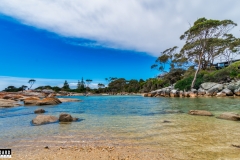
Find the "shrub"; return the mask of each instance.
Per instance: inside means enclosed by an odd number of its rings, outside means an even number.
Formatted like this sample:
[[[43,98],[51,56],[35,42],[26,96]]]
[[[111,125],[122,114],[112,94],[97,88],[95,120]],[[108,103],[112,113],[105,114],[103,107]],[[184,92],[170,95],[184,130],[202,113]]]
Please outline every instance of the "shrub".
[[[176,90],[177,89],[184,90],[189,90],[191,89],[191,85],[193,78],[193,76],[189,76],[191,77],[188,77],[178,81],[175,85]],[[198,74],[197,77],[194,87],[195,89],[199,89],[200,85],[204,82],[203,78],[204,74]]]

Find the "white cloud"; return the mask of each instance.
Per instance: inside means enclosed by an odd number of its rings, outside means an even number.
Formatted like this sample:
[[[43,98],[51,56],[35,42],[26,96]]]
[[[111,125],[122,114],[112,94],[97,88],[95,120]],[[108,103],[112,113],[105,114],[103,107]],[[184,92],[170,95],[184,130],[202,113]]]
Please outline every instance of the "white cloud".
[[[29,87],[30,87],[30,84],[28,82],[31,78],[13,77],[4,76],[0,76],[0,90],[1,92],[3,90],[9,86],[22,87],[20,86],[25,85]],[[33,89],[40,86],[46,86],[46,85],[62,87],[64,82],[65,82],[65,79],[50,79],[38,78],[34,78],[36,80],[32,87]],[[77,85],[78,80],[70,79],[72,80],[67,80],[68,84],[69,83],[70,88],[74,89],[75,87],[76,89]],[[95,81],[88,86],[91,88],[98,88],[98,83],[103,83],[103,81],[99,80],[93,80]]]
[[[193,23],[197,18],[204,17],[214,19],[231,19],[235,22],[240,24],[239,11],[240,1],[236,0],[228,1],[230,0],[196,0],[192,1],[188,0],[176,0],[172,1],[166,0],[121,0],[117,1],[109,0],[90,0],[86,1],[80,0],[26,0],[22,1],[16,0],[1,0],[0,7],[0,13],[16,18],[25,24],[50,31],[66,37],[81,38],[88,39],[96,41],[97,46],[102,45],[103,46],[147,52],[151,55],[156,56],[165,49],[177,45],[184,43],[179,40],[180,35],[189,28],[189,23]],[[234,32],[236,36],[239,36],[239,27]],[[91,43],[90,46],[96,46]],[[78,44],[86,46],[87,44]]]

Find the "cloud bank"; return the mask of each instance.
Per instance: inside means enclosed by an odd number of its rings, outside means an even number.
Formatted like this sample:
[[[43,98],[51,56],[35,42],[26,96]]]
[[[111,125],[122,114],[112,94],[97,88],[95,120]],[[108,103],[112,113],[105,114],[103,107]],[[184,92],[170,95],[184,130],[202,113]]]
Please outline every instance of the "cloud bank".
[[[192,1],[188,0],[176,0],[172,1],[166,0],[121,0],[117,1],[107,0],[90,0],[86,1],[78,0],[26,0],[22,1],[16,0],[1,0],[0,7],[0,13],[18,19],[21,23],[49,31],[65,37],[89,39],[89,40],[96,41],[97,45],[108,47],[146,52],[153,56],[158,56],[160,52],[168,48],[176,45],[180,46],[183,42],[179,40],[181,34],[188,29],[190,23],[192,24],[197,18],[204,17],[214,19],[230,19],[239,24],[240,24],[239,11],[240,1],[236,0],[229,1],[227,0],[196,0]],[[234,32],[236,36],[239,36],[239,26]],[[88,45],[86,44],[78,44],[81,45]]]

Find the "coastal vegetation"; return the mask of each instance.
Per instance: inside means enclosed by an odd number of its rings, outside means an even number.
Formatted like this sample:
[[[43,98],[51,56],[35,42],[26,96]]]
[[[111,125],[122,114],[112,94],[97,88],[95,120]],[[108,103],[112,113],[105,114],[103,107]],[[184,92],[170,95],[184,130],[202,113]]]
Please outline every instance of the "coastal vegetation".
[[[177,46],[164,50],[151,67],[152,69],[156,68],[163,73],[166,73],[162,77],[163,80],[165,80],[164,87],[168,82],[170,86],[171,85],[176,82],[175,88],[188,90],[193,89],[198,89],[200,84],[204,82],[222,82],[235,78],[240,78],[239,73],[239,63],[235,63],[234,65],[231,65],[227,68],[218,71],[214,71],[220,67],[213,64],[222,60],[226,61],[229,66],[234,57],[239,54],[240,48],[240,39],[235,37],[231,34],[227,34],[231,29],[237,25],[237,24],[230,20],[214,20],[203,18],[199,18],[184,34],[180,36],[180,40],[185,40],[185,44],[177,54]],[[169,76],[169,75],[175,71],[176,75]],[[165,77],[170,77],[169,81],[167,82]]]

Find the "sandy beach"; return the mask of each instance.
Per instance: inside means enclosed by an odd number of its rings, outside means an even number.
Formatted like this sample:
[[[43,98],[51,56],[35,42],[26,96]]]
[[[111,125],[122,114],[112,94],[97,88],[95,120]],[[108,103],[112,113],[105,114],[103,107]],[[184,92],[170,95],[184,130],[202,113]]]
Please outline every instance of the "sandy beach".
[[[174,154],[171,155],[169,151],[163,150],[153,150],[149,148],[135,147],[111,147],[107,146],[89,147],[70,146],[68,147],[50,147],[47,149],[43,148],[45,147],[40,148],[36,148],[29,150],[24,148],[16,151],[13,151],[12,159],[33,160],[67,160],[65,159],[74,160],[95,160],[99,159],[108,160],[136,160],[147,159],[151,160],[158,159],[176,159],[178,158],[174,156]]]

